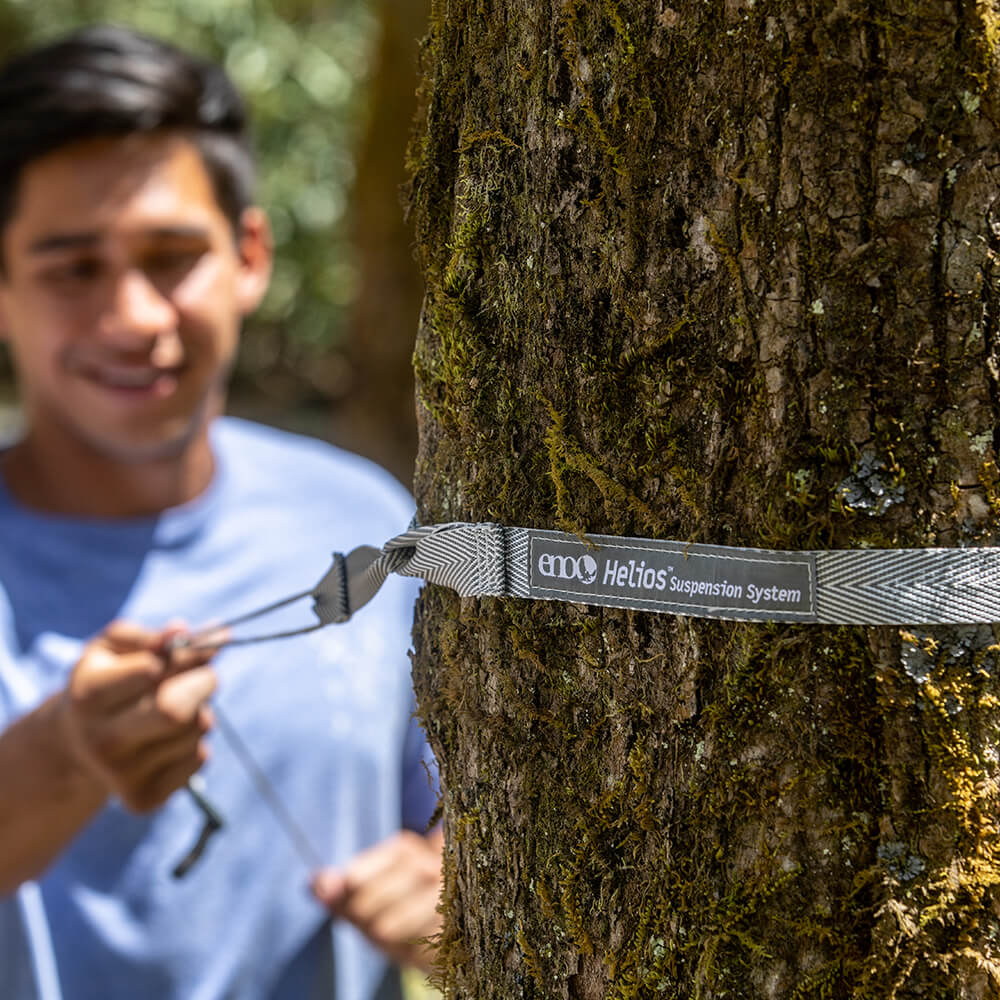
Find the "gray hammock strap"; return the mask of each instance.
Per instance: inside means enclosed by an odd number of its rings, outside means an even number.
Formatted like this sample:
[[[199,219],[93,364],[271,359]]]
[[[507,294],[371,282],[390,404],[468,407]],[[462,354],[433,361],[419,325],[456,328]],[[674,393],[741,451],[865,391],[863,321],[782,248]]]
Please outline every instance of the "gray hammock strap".
[[[370,601],[391,573],[420,578],[450,587],[463,596],[528,596],[527,575],[519,557],[527,548],[525,529],[505,529],[498,525],[454,523],[412,528],[388,541],[381,549],[368,545],[359,546],[346,555],[334,552],[331,566],[314,587],[174,641],[177,646],[215,648],[256,643],[295,636],[329,625],[347,622],[354,613]],[[229,628],[264,616],[303,598],[311,598],[317,622],[294,629],[242,637],[227,635]],[[509,585],[509,569],[513,555],[513,586]]]
[[[600,535],[577,536],[555,531],[476,523],[457,522],[410,528],[378,548],[366,545],[333,557],[333,565],[314,588],[292,598],[311,597],[318,623],[294,631],[225,641],[220,644],[265,641],[347,621],[374,596],[390,574],[419,578],[450,588],[462,596],[527,598],[721,619],[877,625],[964,624],[1000,622],[1000,548],[781,551]],[[283,605],[287,600],[241,617],[241,621]]]
[[[418,577],[450,588],[462,596],[528,596],[527,577],[525,558],[527,554],[527,530],[518,528],[507,528],[491,523],[467,523],[455,522],[410,530],[392,539],[382,547],[387,556],[397,555],[399,561],[392,570],[400,575]]]
[[[869,624],[960,624],[1000,622],[1000,549],[990,547],[960,549],[838,550],[814,553],[817,572],[816,621],[826,623]]]
[[[316,614],[324,624],[345,621],[372,598],[390,574],[419,578],[449,587],[462,596],[528,596],[526,557],[527,551],[527,533],[525,529],[507,528],[491,523],[455,523],[414,527],[391,539],[380,549],[362,545],[344,557],[335,554],[333,565],[312,593]]]
[[[507,596],[723,619],[881,625],[1000,623],[1000,548],[797,551],[781,551],[600,535],[577,536],[561,532],[477,523],[456,522],[412,528],[388,541],[380,551],[366,546],[346,557],[346,593],[347,617],[368,602],[391,572],[447,586],[462,596]]]

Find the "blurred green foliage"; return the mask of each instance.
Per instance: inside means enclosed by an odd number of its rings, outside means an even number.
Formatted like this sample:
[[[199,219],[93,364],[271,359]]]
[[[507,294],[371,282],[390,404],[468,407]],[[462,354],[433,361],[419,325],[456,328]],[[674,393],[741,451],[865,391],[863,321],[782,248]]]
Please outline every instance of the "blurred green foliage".
[[[259,170],[258,199],[272,217],[277,251],[275,273],[267,301],[248,325],[235,378],[238,383],[271,384],[280,396],[282,388],[298,395],[336,396],[344,364],[336,362],[348,311],[357,294],[357,271],[350,245],[348,205],[354,173],[354,154],[363,124],[377,18],[370,0],[337,0],[321,4],[302,0],[139,0],[0,0],[0,49],[9,51],[25,43],[49,39],[79,25],[101,21],[125,24],[165,38],[223,63],[251,105]]]

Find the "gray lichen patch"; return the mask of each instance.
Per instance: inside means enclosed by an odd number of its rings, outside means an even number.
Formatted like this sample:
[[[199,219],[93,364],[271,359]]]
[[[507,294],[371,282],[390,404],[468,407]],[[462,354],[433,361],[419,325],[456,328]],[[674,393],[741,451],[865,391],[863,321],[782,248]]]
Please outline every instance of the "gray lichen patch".
[[[865,451],[852,468],[850,475],[840,482],[835,489],[835,496],[847,509],[861,511],[872,517],[882,516],[891,507],[904,501],[905,489],[901,482],[898,469],[893,469],[873,452]]]

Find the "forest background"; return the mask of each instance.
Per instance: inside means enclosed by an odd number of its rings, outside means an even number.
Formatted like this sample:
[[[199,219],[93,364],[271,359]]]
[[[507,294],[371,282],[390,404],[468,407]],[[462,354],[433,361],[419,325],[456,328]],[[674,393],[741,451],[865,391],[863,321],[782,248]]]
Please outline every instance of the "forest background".
[[[258,166],[258,200],[270,214],[276,245],[275,272],[263,307],[247,322],[231,384],[229,412],[329,440],[380,462],[411,489],[416,443],[411,360],[423,290],[400,194],[406,178],[405,153],[415,110],[418,50],[428,19],[429,0],[325,0],[145,0],[141,5],[127,0],[0,0],[0,59],[29,43],[50,39],[87,23],[106,22],[125,24],[172,41],[223,64],[250,104]],[[10,361],[0,350],[0,437],[17,433],[19,411]],[[412,970],[405,977],[406,1000],[430,1000],[438,995]]]
[[[425,30],[429,4],[423,0],[398,4],[385,0],[146,0],[142,5],[126,0],[0,0],[0,57],[29,42],[52,38],[85,23],[120,22],[173,41],[224,64],[250,104],[258,163],[258,200],[270,213],[276,241],[276,264],[271,288],[263,307],[247,324],[231,387],[230,412],[331,440],[380,462],[410,487],[416,443],[411,356],[423,292],[399,192],[405,180],[405,151],[414,111],[419,42]],[[8,359],[0,358],[0,418],[10,433],[16,424],[17,410]]]

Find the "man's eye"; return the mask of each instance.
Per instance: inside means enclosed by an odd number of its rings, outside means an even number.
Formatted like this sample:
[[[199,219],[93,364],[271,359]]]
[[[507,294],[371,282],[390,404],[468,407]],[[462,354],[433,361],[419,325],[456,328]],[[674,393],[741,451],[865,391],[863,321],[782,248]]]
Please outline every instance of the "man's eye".
[[[94,280],[101,274],[102,264],[99,259],[82,258],[65,263],[48,272],[48,277],[56,283],[84,283]]]
[[[144,260],[144,268],[151,273],[178,275],[190,270],[196,263],[201,255],[200,251],[189,249],[165,250],[150,254]]]

